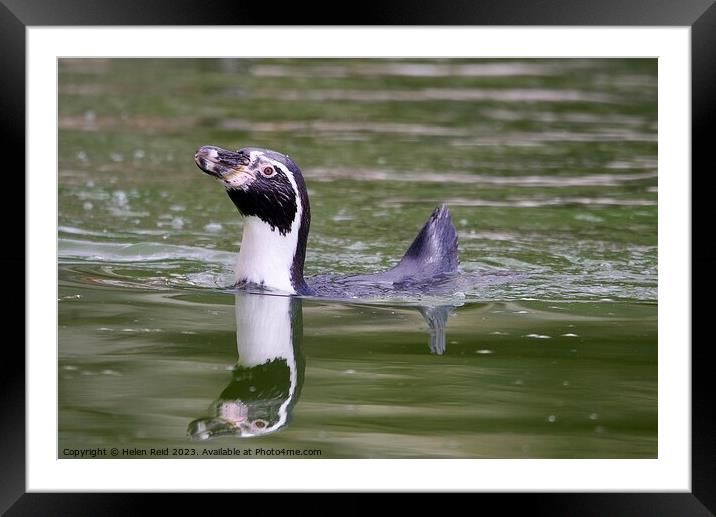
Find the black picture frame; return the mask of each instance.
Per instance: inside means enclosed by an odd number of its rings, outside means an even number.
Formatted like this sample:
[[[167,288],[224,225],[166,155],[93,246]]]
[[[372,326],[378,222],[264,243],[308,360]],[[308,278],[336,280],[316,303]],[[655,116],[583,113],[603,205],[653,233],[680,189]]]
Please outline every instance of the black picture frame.
[[[24,201],[32,192],[32,183],[17,171],[25,166],[25,31],[28,26],[141,25],[315,25],[319,23],[306,3],[287,4],[274,11],[245,1],[133,0],[0,0],[0,63],[4,78],[0,82],[0,122],[4,130],[4,198],[0,208],[10,240],[1,258],[9,298],[7,322],[24,320],[25,276],[33,273],[26,268],[25,227],[18,224],[18,213],[25,213]],[[365,2],[348,11],[343,22],[324,21],[328,25],[431,25],[691,26],[692,120],[692,243],[698,243],[696,235],[712,235],[698,226],[710,227],[709,189],[693,189],[693,179],[714,171],[710,156],[712,144],[707,131],[716,103],[716,4],[711,0],[546,0],[528,2],[523,0],[457,1],[447,5],[436,1],[407,4]],[[687,493],[478,494],[500,505],[501,513],[527,507],[532,515],[714,515],[716,511],[716,430],[714,423],[716,405],[711,399],[712,364],[709,360],[710,340],[692,340],[692,491]],[[25,353],[12,339],[5,339],[2,399],[3,437],[0,441],[0,457],[3,467],[0,485],[0,510],[8,515],[123,515],[149,512],[146,497],[161,498],[160,505],[168,498],[190,510],[184,495],[25,493]],[[701,293],[713,292],[716,255],[707,245],[692,246],[692,275]],[[710,307],[694,298],[691,305],[692,323],[708,321]],[[374,507],[369,497],[359,499],[353,494],[345,508],[352,513]],[[243,497],[241,511],[265,505],[265,500]],[[690,346],[691,343],[669,343],[669,346]],[[279,511],[274,497],[272,512]],[[213,501],[224,499],[212,493]]]

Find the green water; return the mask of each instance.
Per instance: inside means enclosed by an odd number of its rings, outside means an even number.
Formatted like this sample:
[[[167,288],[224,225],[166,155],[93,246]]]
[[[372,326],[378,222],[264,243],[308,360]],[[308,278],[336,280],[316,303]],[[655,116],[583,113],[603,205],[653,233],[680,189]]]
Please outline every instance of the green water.
[[[285,449],[324,458],[454,457],[459,458],[655,458],[657,453],[657,60],[170,60],[59,60],[59,457],[72,457],[71,449],[119,449],[118,457],[164,454],[177,458],[213,452],[236,458],[235,449],[273,458]],[[220,186],[196,168],[192,155],[200,145],[268,147],[290,155],[302,169],[308,185],[313,217],[305,274],[373,272],[394,265],[435,206],[447,202],[459,234],[461,271],[490,279],[497,271],[517,274],[497,282],[486,281],[464,291],[409,299],[342,302],[262,296],[231,291],[232,267],[241,238],[241,218]],[[443,311],[444,326],[422,315],[429,310]]]

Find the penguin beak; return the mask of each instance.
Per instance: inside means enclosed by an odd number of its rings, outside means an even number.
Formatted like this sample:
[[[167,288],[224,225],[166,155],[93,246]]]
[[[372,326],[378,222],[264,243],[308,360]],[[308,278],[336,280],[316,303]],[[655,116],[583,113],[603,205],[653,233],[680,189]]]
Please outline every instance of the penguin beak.
[[[249,170],[248,166],[250,162],[249,156],[244,153],[231,151],[212,146],[203,146],[198,149],[194,155],[194,159],[198,167],[204,172],[221,180],[227,188],[240,188],[251,183],[256,178],[255,173]]]

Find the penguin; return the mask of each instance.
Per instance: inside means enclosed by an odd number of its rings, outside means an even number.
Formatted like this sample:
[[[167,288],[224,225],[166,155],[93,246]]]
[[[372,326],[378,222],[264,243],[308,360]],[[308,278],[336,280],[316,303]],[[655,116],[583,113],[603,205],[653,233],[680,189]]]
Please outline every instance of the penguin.
[[[194,155],[195,164],[205,173],[217,179],[224,187],[229,197],[244,218],[243,235],[235,271],[235,287],[255,288],[291,295],[356,299],[391,294],[425,293],[457,275],[459,262],[457,233],[451,219],[450,211],[444,204],[434,210],[398,263],[386,271],[368,274],[345,276],[326,274],[304,279],[304,267],[311,217],[309,198],[302,172],[296,163],[286,155],[267,149],[248,147],[233,151],[214,146],[201,146]]]

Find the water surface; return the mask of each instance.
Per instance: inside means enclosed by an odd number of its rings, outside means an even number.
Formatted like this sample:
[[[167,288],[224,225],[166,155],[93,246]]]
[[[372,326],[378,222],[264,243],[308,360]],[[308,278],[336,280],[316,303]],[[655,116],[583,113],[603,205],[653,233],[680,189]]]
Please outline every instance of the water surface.
[[[656,60],[118,60],[60,60],[59,147],[59,457],[72,449],[117,447],[120,457],[168,448],[173,458],[211,450],[235,458],[233,449],[305,451],[313,457],[384,458],[413,457],[506,458],[645,458],[657,456],[657,193]],[[237,294],[231,289],[232,266],[241,238],[241,218],[219,185],[197,169],[191,155],[201,145],[268,147],[288,154],[301,166],[309,188],[313,218],[305,274],[373,272],[395,264],[436,205],[448,203],[460,237],[461,271],[485,280],[464,290],[402,299],[336,301]]]

